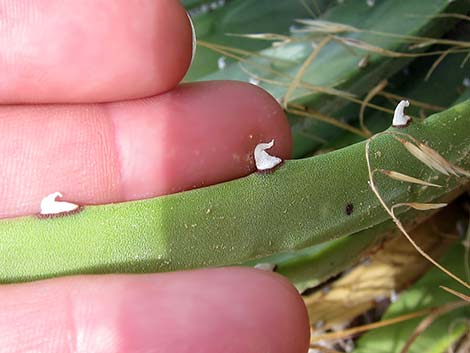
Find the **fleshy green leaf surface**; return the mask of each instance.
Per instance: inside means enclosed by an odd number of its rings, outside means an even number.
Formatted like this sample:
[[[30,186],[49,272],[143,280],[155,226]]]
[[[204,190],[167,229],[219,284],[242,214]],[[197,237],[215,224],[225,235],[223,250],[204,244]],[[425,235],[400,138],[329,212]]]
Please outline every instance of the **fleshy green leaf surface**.
[[[153,272],[235,264],[281,252],[303,248],[339,237],[351,235],[383,223],[388,217],[369,188],[363,142],[334,152],[302,160],[289,161],[269,175],[256,173],[247,177],[201,189],[147,200],[97,206],[87,206],[80,213],[51,219],[39,219],[33,216],[0,221],[0,282],[22,281],[68,274],[123,272]],[[373,166],[398,171],[443,185],[438,189],[403,183],[385,177],[376,181],[384,198],[388,203],[411,201],[428,202],[439,200],[452,190],[460,189],[466,182],[464,178],[438,177],[389,136],[381,136],[374,141],[371,153]],[[450,161],[465,169],[470,167],[470,135],[467,130],[470,113],[470,100],[402,131],[428,143]],[[345,209],[351,203],[355,211],[348,215]]]
[[[460,286],[438,269],[433,268],[422,278],[400,296],[399,300],[389,307],[383,318],[388,319],[427,308],[443,306],[447,303],[458,301],[458,298],[438,287],[443,285],[468,294],[468,290]],[[456,309],[438,318],[420,335],[409,349],[408,353],[441,353],[446,352],[448,348],[465,330],[465,322],[470,316],[470,302],[467,306]],[[417,318],[374,330],[366,334],[358,340],[358,344],[353,353],[399,353],[407,340],[423,318]],[[451,271],[462,278],[465,276],[464,266],[470,266],[464,263],[464,248],[460,245],[452,247],[441,263]]]
[[[353,237],[346,237],[334,240],[292,253],[276,255],[257,261],[277,264],[277,272],[288,277],[300,291],[317,285],[326,279],[344,270],[359,260],[362,255],[374,247],[390,229],[395,227],[393,222],[386,222],[381,225],[358,233]],[[470,92],[470,88],[465,88],[463,84],[461,64],[466,54],[448,56],[438,67],[429,80],[425,81],[424,78],[436,58],[422,58],[415,61],[406,73],[400,73],[392,79],[390,85],[394,92],[403,96],[441,106],[448,107],[460,99],[465,92]],[[378,132],[385,130],[390,123],[391,116],[386,113],[374,111],[365,117],[371,131]],[[342,148],[362,140],[359,136],[346,132],[343,137],[324,147],[336,149]],[[402,220],[415,222],[420,212],[410,212],[410,216]],[[419,110],[413,104],[406,112],[415,115],[419,115]],[[459,37],[458,40],[466,40]]]

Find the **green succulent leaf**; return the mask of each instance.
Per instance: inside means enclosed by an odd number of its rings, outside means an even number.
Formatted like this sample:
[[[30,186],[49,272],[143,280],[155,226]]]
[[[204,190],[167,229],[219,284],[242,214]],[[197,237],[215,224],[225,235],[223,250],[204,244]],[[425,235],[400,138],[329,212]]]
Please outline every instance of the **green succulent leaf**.
[[[255,173],[247,177],[201,189],[147,200],[97,206],[85,206],[81,212],[54,218],[40,218],[33,216],[0,221],[0,282],[22,281],[68,274],[123,272],[152,272],[237,264],[276,253],[305,248],[326,241],[355,234],[382,223],[389,218],[369,188],[364,142],[336,151],[307,159],[287,161],[271,174]],[[374,167],[397,171],[441,184],[443,188],[431,188],[399,182],[385,177],[377,181],[383,197],[389,204],[401,202],[436,202],[453,190],[462,188],[468,181],[464,178],[438,176],[420,161],[410,155],[402,145],[391,137],[383,135],[374,140],[371,156]],[[469,168],[470,139],[468,124],[470,113],[470,100],[439,114],[401,130],[430,145],[451,162],[463,168]]]
[[[326,279],[341,272],[355,263],[366,253],[376,246],[390,230],[396,228],[393,222],[387,221],[382,224],[358,233],[353,237],[345,237],[337,239],[295,252],[275,255],[257,261],[276,264],[278,272],[289,278],[300,291],[317,285]],[[466,54],[447,56],[434,72],[428,80],[424,79],[435,59],[426,57],[417,60],[412,64],[407,73],[399,73],[390,80],[391,92],[423,102],[430,102],[434,105],[448,107],[460,100],[469,99],[470,88],[464,87],[463,82],[461,64]],[[366,126],[375,133],[385,130],[390,123],[390,114],[374,111],[366,116]],[[324,146],[326,150],[343,148],[354,143],[360,142],[363,138],[348,132],[344,132],[342,137]],[[424,221],[425,217],[418,218],[419,212],[409,212],[408,223],[415,222],[419,219]],[[411,115],[419,116],[419,109],[413,105],[406,110]],[[394,107],[383,99],[378,99],[378,104],[389,104],[392,109]],[[469,35],[465,34],[454,39],[467,40]],[[249,265],[253,265],[257,262],[250,262]]]

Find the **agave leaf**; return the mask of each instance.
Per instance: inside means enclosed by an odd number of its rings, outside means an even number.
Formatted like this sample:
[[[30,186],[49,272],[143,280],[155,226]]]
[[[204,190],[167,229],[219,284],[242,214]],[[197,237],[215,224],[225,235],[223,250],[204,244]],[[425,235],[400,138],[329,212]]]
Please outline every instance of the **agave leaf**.
[[[272,256],[262,261],[271,262],[277,264],[277,272],[287,276],[295,285],[301,291],[319,284],[326,279],[344,270],[357,262],[387,236],[388,232],[396,226],[392,222],[385,222],[370,229],[359,232],[352,237],[347,237],[330,241],[326,243],[314,246],[300,251]],[[418,101],[431,102],[443,106],[449,106],[454,102],[470,98],[470,88],[465,89],[463,96],[459,96],[464,88],[462,84],[462,72],[459,66],[465,55],[456,55],[445,58],[428,81],[423,80],[432,62],[431,58],[422,58],[413,63],[409,70],[413,74],[414,80],[409,80],[410,72],[401,72],[391,80],[392,92],[398,92],[402,95]],[[366,123],[375,132],[379,132],[385,129],[390,125],[391,115],[380,112],[374,112],[366,116]],[[361,139],[358,135],[345,133],[342,138],[326,147],[335,149],[343,147],[359,141]],[[419,223],[430,215],[411,211],[400,218],[406,224]],[[411,109],[415,114],[419,111],[412,103]],[[450,198],[445,202],[451,202]]]
[[[237,264],[285,251],[300,249],[333,239],[358,233],[390,219],[369,187],[365,156],[365,143],[360,143],[334,152],[302,160],[286,161],[283,166],[269,175],[256,173],[247,177],[201,189],[145,200],[106,205],[85,207],[77,214],[58,218],[42,219],[32,216],[0,221],[0,246],[3,255],[0,259],[0,281],[7,282],[34,279],[76,273],[145,272],[178,270],[198,267]],[[406,131],[417,139],[424,139],[434,147],[437,143],[443,156],[463,168],[469,168],[469,136],[465,130],[470,112],[470,101],[452,108],[420,123],[410,125]],[[415,200],[422,202],[438,202],[449,193],[461,190],[468,181],[464,178],[441,178],[437,180],[442,188],[404,185],[386,177],[379,186],[383,197],[390,204]],[[395,171],[400,165],[404,173],[418,175],[424,180],[432,178],[433,172],[416,160],[390,136],[383,135],[374,140],[373,165]]]

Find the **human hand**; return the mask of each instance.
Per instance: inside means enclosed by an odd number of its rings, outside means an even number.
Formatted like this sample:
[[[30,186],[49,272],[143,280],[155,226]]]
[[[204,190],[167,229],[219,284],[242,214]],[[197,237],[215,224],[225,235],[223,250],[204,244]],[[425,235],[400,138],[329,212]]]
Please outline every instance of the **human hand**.
[[[291,145],[289,126],[281,109],[270,96],[255,86],[231,82],[206,82],[175,87],[185,74],[191,60],[192,44],[191,26],[184,10],[177,0],[116,0],[112,2],[59,0],[25,1],[0,0],[0,116],[0,219],[38,213],[41,198],[53,192],[61,191],[67,200],[79,204],[98,204],[147,198],[208,185],[243,176],[254,170],[252,152],[257,143],[275,139],[276,144],[269,152],[284,158],[289,157]],[[80,276],[4,286],[0,288],[0,352],[107,352],[171,352],[294,353],[306,351],[308,343],[308,322],[302,301],[290,284],[278,275],[248,268],[225,268],[158,274],[130,275]]]

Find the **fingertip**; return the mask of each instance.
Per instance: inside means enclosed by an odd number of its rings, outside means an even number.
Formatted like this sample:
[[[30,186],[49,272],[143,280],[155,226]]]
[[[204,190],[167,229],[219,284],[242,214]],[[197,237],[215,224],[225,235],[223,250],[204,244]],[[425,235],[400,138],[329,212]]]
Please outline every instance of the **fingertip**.
[[[286,159],[290,157],[292,140],[289,124],[281,107],[270,95],[258,87],[240,82],[218,81],[182,85],[167,93],[145,99],[90,105],[24,105],[0,107],[0,157],[0,165],[4,170],[0,195],[4,202],[0,206],[0,218],[38,213],[41,199],[54,192],[61,191],[66,201],[81,205],[111,203],[154,197],[212,185],[245,176],[255,171],[254,150],[257,144],[274,140],[274,146],[268,151],[271,155]]]
[[[164,352],[187,353],[198,351],[209,353],[220,353],[229,350],[235,353],[306,353],[309,340],[309,326],[305,306],[293,287],[279,276],[257,270],[242,268],[225,268],[150,275],[124,275],[73,277],[5,287],[0,292],[2,307],[0,314],[0,346],[21,352],[33,349],[38,351],[59,352],[70,350],[93,352],[130,352],[159,350]]]
[[[253,85],[234,81],[217,81],[181,85],[170,92],[144,101],[137,101],[130,103],[113,103],[107,107],[114,124],[116,139],[121,162],[121,180],[125,198],[129,200],[147,198],[206,186],[238,178],[249,174],[256,170],[253,155],[255,146],[259,143],[275,140],[275,144],[270,153],[284,159],[290,158],[291,154],[292,139],[289,124],[283,111],[275,99],[263,90]]]
[[[69,103],[102,102],[148,97],[167,91],[176,86],[184,76],[191,62],[192,44],[192,29],[186,12],[179,0],[149,0],[137,1],[115,0],[110,7],[109,2],[45,0],[40,2],[34,1],[1,1],[2,26],[0,26],[0,69],[2,76],[0,87],[0,103]]]
[[[310,331],[306,309],[300,296],[287,280],[278,275],[245,268],[220,268],[165,274],[161,282],[148,283],[148,290],[153,292],[154,298],[158,298],[158,303],[150,298],[146,292],[130,290],[128,301],[141,303],[139,307],[127,305],[126,318],[141,317],[138,325],[127,328],[131,334],[133,342],[148,342],[149,346],[156,341],[160,342],[165,341],[167,349],[176,352],[191,352],[200,350],[209,353],[219,353],[230,347],[234,353],[257,353],[261,352],[284,353],[304,353],[308,348]],[[183,341],[187,350],[171,348],[180,345]],[[168,323],[169,327],[162,328],[162,320]],[[154,333],[157,327],[163,331],[159,334]]]

